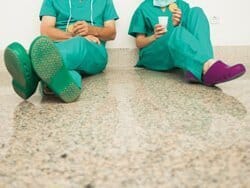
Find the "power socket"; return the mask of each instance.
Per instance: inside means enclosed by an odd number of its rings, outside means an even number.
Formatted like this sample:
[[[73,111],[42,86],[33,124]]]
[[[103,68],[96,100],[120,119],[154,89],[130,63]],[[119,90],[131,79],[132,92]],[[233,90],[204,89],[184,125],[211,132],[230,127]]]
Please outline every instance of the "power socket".
[[[213,24],[220,24],[220,17],[218,16],[212,16],[210,19],[210,23]]]

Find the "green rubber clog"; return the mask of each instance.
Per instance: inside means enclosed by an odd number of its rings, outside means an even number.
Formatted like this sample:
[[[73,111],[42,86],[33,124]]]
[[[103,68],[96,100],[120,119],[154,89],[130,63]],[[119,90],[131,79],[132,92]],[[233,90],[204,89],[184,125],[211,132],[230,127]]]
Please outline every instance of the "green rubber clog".
[[[5,49],[4,54],[4,60],[6,67],[8,71],[11,75],[13,79],[12,81],[12,85],[15,91],[20,97],[24,99],[28,99],[36,90],[39,80],[32,67],[31,61],[29,56],[26,51],[22,45],[16,42],[11,44]]]
[[[35,39],[32,43],[30,49],[30,55],[32,64],[34,69],[37,74],[46,85],[61,99],[65,102],[72,102],[76,100],[80,96],[81,92],[81,82],[75,80],[70,73],[71,72],[65,68],[62,58],[52,40],[45,36],[40,36]]]

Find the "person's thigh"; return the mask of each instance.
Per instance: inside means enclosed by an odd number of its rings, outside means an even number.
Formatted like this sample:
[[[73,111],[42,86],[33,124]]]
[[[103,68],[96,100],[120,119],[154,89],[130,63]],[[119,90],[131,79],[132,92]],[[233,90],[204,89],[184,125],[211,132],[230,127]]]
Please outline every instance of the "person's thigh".
[[[75,70],[89,74],[96,74],[100,72],[105,69],[107,62],[107,53],[104,45],[100,45],[89,41],[82,37],[75,37],[73,38],[62,42],[54,43],[57,47],[63,58],[66,67],[70,70]]]
[[[159,71],[163,71],[172,69],[174,66],[172,59],[169,52],[168,42],[169,38],[169,34],[168,33],[159,38],[155,41],[141,50],[140,49],[139,56],[139,61],[137,65],[137,66],[141,66],[146,68],[149,69]]]

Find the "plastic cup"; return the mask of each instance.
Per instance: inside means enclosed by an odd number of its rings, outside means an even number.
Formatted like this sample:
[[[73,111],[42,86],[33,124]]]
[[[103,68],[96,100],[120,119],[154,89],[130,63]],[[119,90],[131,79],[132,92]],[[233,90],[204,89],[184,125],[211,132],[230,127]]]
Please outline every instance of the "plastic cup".
[[[165,29],[165,31],[167,31],[168,21],[168,16],[159,16],[158,19],[159,24],[163,26]]]

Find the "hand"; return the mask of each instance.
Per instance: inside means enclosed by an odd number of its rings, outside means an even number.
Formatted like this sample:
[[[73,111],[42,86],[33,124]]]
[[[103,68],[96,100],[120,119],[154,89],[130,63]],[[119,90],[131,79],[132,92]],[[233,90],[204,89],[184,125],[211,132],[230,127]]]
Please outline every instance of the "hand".
[[[101,43],[100,39],[92,35],[88,35],[83,38],[86,38],[88,41],[93,42],[98,44],[102,44]]]
[[[174,26],[178,26],[180,24],[182,16],[182,13],[180,9],[176,8],[173,12],[173,17],[172,18],[173,24]]]
[[[73,29],[73,34],[76,35],[83,36],[83,37],[88,35],[89,33],[89,24],[87,22],[83,21],[79,21],[75,23]]]
[[[163,26],[159,24],[157,24],[156,26],[155,24],[154,32],[154,36],[156,39],[160,37],[164,34],[166,33],[166,28]]]

